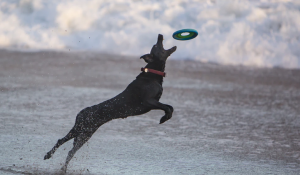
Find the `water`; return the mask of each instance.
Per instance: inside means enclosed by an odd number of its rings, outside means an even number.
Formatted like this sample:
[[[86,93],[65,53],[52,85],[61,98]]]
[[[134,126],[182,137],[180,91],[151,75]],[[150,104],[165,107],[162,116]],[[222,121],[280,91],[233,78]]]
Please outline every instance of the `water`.
[[[116,0],[112,1],[100,0],[87,1],[83,0],[48,1],[36,0],[0,0],[0,18],[1,22],[0,33],[0,47],[27,50],[43,49],[72,51],[77,50],[94,50],[109,53],[140,56],[149,52],[149,46],[154,45],[158,32],[165,36],[165,47],[169,48],[177,44],[178,50],[172,55],[172,59],[184,59],[199,60],[205,62],[215,62],[223,64],[258,66],[262,67],[271,67],[300,68],[300,1],[292,0],[233,0],[229,1],[221,0],[167,0],[163,1],[153,0],[148,1],[140,0]],[[189,41],[177,41],[172,38],[173,32],[185,28],[195,28],[199,33],[198,37]]]
[[[115,175],[148,174],[176,175],[183,174],[279,174],[297,175],[300,171],[300,120],[299,116],[300,96],[300,70],[272,69],[257,69],[234,66],[225,66],[188,61],[167,61],[166,70],[168,74],[163,83],[164,91],[160,102],[174,106],[173,117],[163,125],[158,125],[160,118],[165,114],[161,111],[152,111],[144,115],[115,120],[102,125],[88,142],[76,153],[69,166],[68,174],[78,175],[103,174]],[[44,161],[44,155],[52,148],[59,138],[63,137],[74,125],[76,114],[83,108],[96,104],[113,97],[124,90],[140,71],[140,67],[145,65],[144,61],[130,57],[110,56],[97,53],[17,52],[0,51],[0,165],[0,174],[8,175],[15,174],[58,174],[68,152],[72,147],[72,141],[67,142],[58,149],[51,159]]]

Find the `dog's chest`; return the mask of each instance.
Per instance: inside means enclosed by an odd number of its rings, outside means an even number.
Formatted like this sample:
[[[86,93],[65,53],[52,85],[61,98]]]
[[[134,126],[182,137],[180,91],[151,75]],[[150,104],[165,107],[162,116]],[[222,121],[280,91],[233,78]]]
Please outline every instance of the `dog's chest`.
[[[161,97],[163,92],[163,88],[161,88],[161,89],[157,94],[155,98],[155,99],[159,101]]]

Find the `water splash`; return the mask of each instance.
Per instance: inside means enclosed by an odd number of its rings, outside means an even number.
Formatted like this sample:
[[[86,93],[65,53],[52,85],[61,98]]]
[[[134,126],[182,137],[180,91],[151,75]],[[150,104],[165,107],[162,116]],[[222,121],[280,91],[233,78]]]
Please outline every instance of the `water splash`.
[[[156,42],[157,33],[164,34],[166,47],[177,45],[178,49],[171,57],[179,59],[188,59],[237,65],[247,65],[265,67],[272,67],[277,66],[289,68],[300,68],[300,1],[279,0],[265,1],[261,0],[249,1],[233,0],[229,2],[218,0],[168,0],[164,1],[120,0],[109,1],[99,0],[92,0],[87,2],[82,0],[51,1],[31,0],[1,0],[0,5],[0,18],[2,22],[0,30],[0,47],[4,48],[25,49],[41,49],[76,50],[93,50],[105,52],[139,56],[149,52],[149,48]],[[189,41],[177,41],[172,38],[172,33],[183,28],[195,28],[199,33],[198,37]]]

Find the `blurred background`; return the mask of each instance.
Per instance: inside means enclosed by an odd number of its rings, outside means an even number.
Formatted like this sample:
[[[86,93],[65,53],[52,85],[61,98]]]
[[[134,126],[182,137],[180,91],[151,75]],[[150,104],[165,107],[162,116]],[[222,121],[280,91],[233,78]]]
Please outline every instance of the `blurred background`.
[[[171,59],[198,60],[204,62],[214,62],[222,64],[241,65],[260,67],[271,67],[300,68],[300,1],[292,0],[172,0],[108,0],[66,0],[62,1],[58,0],[45,1],[41,0],[0,0],[0,48],[4,48],[30,51],[43,49],[73,51],[88,50],[134,56],[140,56],[150,51],[150,47],[155,43],[158,33],[164,34],[165,42],[165,48],[169,48],[175,45],[179,47],[173,55]],[[189,41],[177,41],[172,38],[172,34],[176,31],[185,28],[196,29],[199,33],[198,37]]]

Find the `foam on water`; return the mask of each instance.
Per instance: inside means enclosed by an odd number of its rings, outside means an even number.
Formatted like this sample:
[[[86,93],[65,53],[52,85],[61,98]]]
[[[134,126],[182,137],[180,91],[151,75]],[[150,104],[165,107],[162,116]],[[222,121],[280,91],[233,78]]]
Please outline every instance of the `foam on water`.
[[[34,0],[0,0],[0,18],[1,22],[0,33],[0,48],[33,49],[88,50],[139,56],[149,52],[151,47],[156,41],[157,34],[162,33],[165,38],[165,47],[169,48],[175,45],[179,47],[172,57],[179,59],[189,59],[215,62],[223,64],[238,64],[265,67],[272,67],[277,66],[289,68],[300,68],[300,1],[290,0],[233,0],[229,1],[221,0],[167,0],[163,1],[153,0],[114,0],[110,1],[102,0],[93,0],[89,1],[79,0],[67,0],[63,1],[55,0],[50,1]],[[199,33],[198,37],[189,41],[177,41],[172,38],[173,32],[185,28],[195,28]]]

